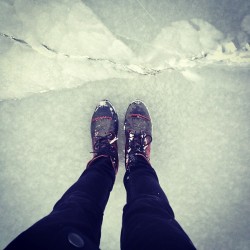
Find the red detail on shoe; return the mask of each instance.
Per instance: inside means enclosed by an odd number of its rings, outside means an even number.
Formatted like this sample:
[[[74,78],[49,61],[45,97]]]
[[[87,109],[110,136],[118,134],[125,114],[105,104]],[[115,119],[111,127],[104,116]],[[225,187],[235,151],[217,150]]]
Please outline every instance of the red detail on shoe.
[[[97,117],[92,119],[92,123],[93,122],[103,119],[107,119],[112,120],[112,117],[104,116],[100,116],[102,117]]]
[[[137,117],[145,119],[150,121],[151,120],[150,117],[144,116],[140,114],[131,114],[130,117]]]

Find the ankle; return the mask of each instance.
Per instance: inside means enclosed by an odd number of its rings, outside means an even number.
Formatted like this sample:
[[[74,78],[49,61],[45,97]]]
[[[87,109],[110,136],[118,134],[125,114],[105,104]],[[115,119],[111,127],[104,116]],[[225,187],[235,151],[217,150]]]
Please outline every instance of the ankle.
[[[139,168],[141,165],[146,166],[144,165],[152,167],[149,160],[144,154],[139,153],[135,153],[128,156],[128,162],[126,162],[125,167],[127,168],[125,169],[130,171],[131,169],[132,168],[136,166],[136,168]]]

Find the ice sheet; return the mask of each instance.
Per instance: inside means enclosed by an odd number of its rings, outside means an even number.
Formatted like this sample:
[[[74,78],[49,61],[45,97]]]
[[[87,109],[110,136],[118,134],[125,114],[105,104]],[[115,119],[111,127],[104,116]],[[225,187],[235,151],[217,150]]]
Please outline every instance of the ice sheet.
[[[0,183],[0,248],[2,248],[19,233],[50,212],[54,204],[66,190],[79,177],[90,157],[91,145],[89,131],[89,122],[96,104],[102,99],[107,98],[113,103],[119,115],[121,129],[127,105],[136,98],[142,99],[147,105],[152,116],[153,128],[152,163],[158,174],[160,182],[168,197],[178,220],[193,240],[198,249],[234,249],[244,250],[250,248],[249,233],[249,191],[250,136],[249,125],[250,98],[249,77],[250,54],[249,43],[249,1],[242,1],[197,1],[138,1],[59,1],[1,0],[0,5],[0,161],[1,168]],[[122,209],[125,202],[125,193],[122,182],[124,171],[124,137],[122,129],[119,134],[120,169],[104,217],[101,245],[102,249],[119,249]]]
[[[149,25],[148,32],[151,36],[151,40],[147,39],[143,40],[128,39],[111,32],[107,28],[91,9],[84,3],[78,0],[70,1],[43,1],[18,0],[10,2],[0,1],[0,11],[1,15],[0,30],[1,53],[0,68],[1,79],[0,92],[0,100],[22,98],[37,93],[66,88],[73,88],[91,81],[114,78],[130,78],[139,75],[158,74],[165,70],[172,69],[176,70],[216,63],[221,62],[225,64],[249,64],[250,60],[249,37],[249,15],[244,15],[239,23],[239,32],[232,35],[225,34],[207,21],[195,16],[187,20],[176,20],[159,24],[155,21]],[[138,2],[134,14],[143,12],[143,15],[149,15],[142,2]],[[151,28],[159,28],[159,33],[152,37]],[[111,1],[108,6],[111,13],[113,5]],[[126,42],[133,40],[136,42],[136,46]],[[131,21],[127,21],[132,25],[136,25]],[[142,15],[142,20],[146,19]],[[120,30],[124,30],[121,25]]]

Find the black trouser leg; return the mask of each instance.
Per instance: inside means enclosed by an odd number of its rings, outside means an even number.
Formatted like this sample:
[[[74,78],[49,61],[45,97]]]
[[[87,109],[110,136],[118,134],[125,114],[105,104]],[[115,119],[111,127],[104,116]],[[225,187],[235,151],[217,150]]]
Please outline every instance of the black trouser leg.
[[[127,203],[124,208],[123,215],[123,225],[121,235],[121,250],[144,250],[151,249],[164,250],[168,249],[173,250],[195,249],[195,248],[187,235],[175,219],[173,211],[164,192],[161,188],[155,171],[143,156],[136,156],[136,164],[130,167],[130,171],[127,171],[124,177],[124,183],[127,193]]]
[[[89,167],[86,169],[76,183],[70,187],[62,197],[55,205],[52,212],[47,216],[43,218],[17,237],[14,241],[10,243],[6,249],[44,249],[42,250],[49,249],[77,249],[84,246],[84,249],[98,249],[100,242],[103,213],[115,180],[115,172],[109,157],[102,156],[90,163]]]

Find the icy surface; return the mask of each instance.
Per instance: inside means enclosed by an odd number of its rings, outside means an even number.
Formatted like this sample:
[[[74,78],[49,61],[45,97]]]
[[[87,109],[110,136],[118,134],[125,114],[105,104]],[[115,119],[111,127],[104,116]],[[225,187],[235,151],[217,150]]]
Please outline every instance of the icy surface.
[[[153,122],[152,163],[158,174],[162,187],[166,192],[178,220],[189,235],[198,249],[219,249],[246,250],[250,248],[250,205],[249,196],[250,134],[249,125],[250,101],[249,72],[250,60],[250,3],[244,0],[203,1],[149,1],[143,0],[131,1],[92,1],[66,0],[60,1],[0,0],[0,163],[1,167],[0,184],[0,249],[21,232],[51,211],[54,204],[82,172],[91,156],[91,145],[89,129],[89,122],[96,104],[102,99],[107,98],[113,103],[120,117],[120,128],[123,128],[123,118],[128,104],[136,98],[142,99],[148,106]],[[102,234],[101,249],[119,249],[119,240],[123,207],[125,203],[125,192],[122,181],[124,170],[124,134],[120,129],[119,140],[120,169],[105,213]]]

